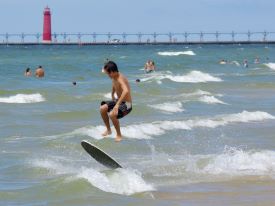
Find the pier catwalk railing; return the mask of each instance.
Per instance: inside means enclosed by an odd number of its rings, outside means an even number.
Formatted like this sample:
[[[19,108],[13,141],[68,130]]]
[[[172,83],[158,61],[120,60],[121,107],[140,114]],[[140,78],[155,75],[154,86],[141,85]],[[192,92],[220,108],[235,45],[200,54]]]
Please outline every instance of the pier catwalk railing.
[[[275,32],[267,32],[269,31],[257,32],[248,31],[246,32],[217,32],[186,32],[180,33],[178,32],[174,33],[170,32],[166,33],[159,33],[155,32],[151,33],[125,33],[127,32],[119,33],[113,33],[109,32],[105,33],[98,33],[94,32],[90,33],[83,33],[79,32],[75,33],[68,33],[64,32],[52,34],[52,42],[44,43],[42,39],[43,34],[39,33],[0,33],[0,44],[34,44],[32,45],[41,44],[66,44],[70,45],[75,44],[91,45],[93,44],[97,45],[104,44],[229,44],[242,43],[246,44],[259,43],[275,43]]]

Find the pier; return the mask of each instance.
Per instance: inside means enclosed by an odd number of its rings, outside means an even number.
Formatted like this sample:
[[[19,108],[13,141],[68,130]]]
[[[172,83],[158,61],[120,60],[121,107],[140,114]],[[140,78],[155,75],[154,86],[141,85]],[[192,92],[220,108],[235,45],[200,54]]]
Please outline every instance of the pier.
[[[166,33],[159,33],[155,32],[151,33],[140,33],[142,32],[134,33],[113,33],[109,32],[105,33],[80,33],[82,32],[74,33],[68,33],[64,32],[51,34],[52,42],[42,42],[42,33],[5,33],[0,34],[0,44],[3,45],[114,45],[135,45],[168,44],[166,45],[175,44],[249,44],[275,44],[275,32],[270,32],[266,31],[260,32],[253,32],[249,31],[245,32],[217,32],[192,32],[174,33],[170,32]]]

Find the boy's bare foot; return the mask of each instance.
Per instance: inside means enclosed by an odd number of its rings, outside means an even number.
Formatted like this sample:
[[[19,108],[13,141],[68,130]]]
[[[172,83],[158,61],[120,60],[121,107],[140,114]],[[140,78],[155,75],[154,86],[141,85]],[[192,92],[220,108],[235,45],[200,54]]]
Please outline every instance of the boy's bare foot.
[[[121,136],[117,136],[115,139],[116,142],[120,142],[122,139],[122,137]]]
[[[102,136],[105,137],[112,134],[112,131],[110,130],[106,130],[103,134],[102,132]]]

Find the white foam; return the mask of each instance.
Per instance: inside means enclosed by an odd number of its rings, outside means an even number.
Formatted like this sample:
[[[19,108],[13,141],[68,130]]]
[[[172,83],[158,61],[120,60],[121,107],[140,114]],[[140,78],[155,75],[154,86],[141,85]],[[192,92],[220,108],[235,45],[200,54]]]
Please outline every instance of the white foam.
[[[208,82],[221,82],[222,80],[220,78],[214,77],[207,73],[204,73],[200,71],[192,71],[186,75],[180,76],[176,76],[168,75],[165,77],[173,81],[178,82],[187,82],[191,83]]]
[[[201,96],[204,95],[211,95],[211,93],[207,91],[199,90],[194,91],[196,92],[188,93],[184,93],[180,94],[180,96],[185,97]]]
[[[217,99],[217,98],[213,96],[213,94],[209,92],[207,91],[199,90],[194,91],[196,92],[188,93],[183,93],[177,96],[179,96],[185,98],[191,98],[184,101],[190,101],[195,99],[193,98],[198,98],[198,100],[202,102],[211,103],[211,99],[212,99],[213,102],[212,103],[216,103],[220,102],[221,104],[221,101]],[[222,94],[214,94],[216,96],[221,97],[224,95]],[[206,97],[212,97],[212,96],[216,99],[214,100],[213,98],[203,98]],[[224,104],[226,104],[225,102]]]
[[[125,169],[117,169],[107,173],[102,172],[95,169],[83,167],[81,168],[72,166],[72,163],[68,166],[57,159],[54,160],[46,159],[34,160],[29,164],[36,166],[34,167],[39,167],[47,169],[52,173],[60,175],[68,175],[66,174],[72,175],[76,178],[83,178],[87,180],[91,184],[95,187],[103,191],[108,192],[119,194],[127,195],[131,195],[137,193],[148,191],[152,191],[156,189],[150,184],[145,182],[142,177],[142,174],[135,170]]]
[[[157,71],[159,72],[152,72],[148,74],[146,74],[144,78],[140,79],[142,82],[150,81],[154,80],[159,81],[165,78],[165,75],[170,74],[172,73],[170,72],[161,72]]]
[[[240,66],[240,63],[237,61],[232,61],[231,64],[235,64],[236,66]]]
[[[211,157],[208,163],[201,171],[201,172],[215,175],[220,174],[225,174],[233,176],[246,175],[275,175],[275,151],[246,151],[240,150],[233,148],[228,149],[230,150],[226,149],[224,153]]]
[[[270,69],[275,70],[275,63],[265,63],[267,64],[263,64],[265,65],[270,68]]]
[[[171,81],[178,82],[192,83],[211,82],[219,82],[223,81],[223,80],[217,77],[215,77],[207,73],[204,73],[200,71],[195,71],[197,70],[189,72],[185,75],[175,75],[169,74],[157,73],[154,75],[141,79],[141,81],[147,81],[154,80],[159,81],[165,79],[170,79]]]
[[[161,153],[155,154],[157,158],[162,158],[166,160],[172,159],[173,160],[167,161],[163,164],[163,160],[159,161],[157,159],[150,163],[149,172],[156,177],[176,177],[180,182],[182,178],[184,183],[197,182],[211,182],[219,180],[222,181],[228,180],[240,176],[260,176],[260,178],[266,177],[275,179],[275,151],[265,150],[256,151],[252,150],[245,151],[243,150],[226,146],[224,151],[219,154],[195,155],[186,154],[179,156],[165,156]]]
[[[213,96],[206,96],[206,95],[201,97],[200,96],[199,101],[204,102],[208,104],[227,104]]]
[[[190,51],[186,51],[174,52],[158,52],[158,55],[167,56],[172,56],[187,55],[192,55],[190,56],[196,55],[193,51],[189,50]]]
[[[45,101],[45,99],[41,94],[37,93],[35,94],[18,94],[13,96],[7,97],[0,97],[0,102],[5,103],[34,103],[41,102]]]
[[[153,186],[147,183],[142,179],[141,174],[136,171],[129,170],[125,169],[118,169],[110,174],[108,174],[102,173],[93,169],[84,169],[79,173],[78,177],[83,178],[84,178],[89,181],[92,185],[98,188],[103,191],[108,192],[126,195],[131,195],[137,193],[148,191],[152,191],[155,190]]]
[[[156,136],[160,135],[165,134],[165,125],[162,125],[158,123],[140,123],[142,124],[131,125],[124,127],[121,128],[121,130],[125,137],[139,139],[150,139],[151,137],[156,135]]]
[[[162,122],[144,123],[125,126],[126,127],[121,127],[121,131],[124,137],[136,139],[149,139],[153,136],[158,136],[164,134],[165,134],[165,130],[182,129],[187,129],[185,130],[191,129],[184,122],[176,121],[164,121]],[[72,133],[67,134],[69,137],[71,134],[78,135],[86,135],[92,137],[96,139],[101,139],[103,138],[101,134],[102,133],[107,129],[103,126],[90,126],[74,130]],[[111,136],[109,137],[115,138],[115,130],[113,126],[112,128],[111,128],[113,132]]]
[[[182,107],[182,103],[180,102],[167,102],[165,103],[152,105],[148,105],[148,106],[153,108],[156,109],[167,112],[173,113],[177,112],[181,112],[185,110]]]
[[[246,122],[257,121],[261,121],[269,119],[275,119],[275,117],[265,112],[260,111],[252,112],[244,111],[240,113],[227,115],[222,118],[222,120],[229,123],[240,122]]]
[[[275,119],[275,117],[265,112],[258,111],[254,112],[242,111],[244,112],[234,114],[222,115],[211,118],[201,119],[188,120],[178,121],[158,121],[150,123],[144,123],[129,125],[121,128],[122,133],[124,137],[138,139],[149,139],[153,136],[157,136],[162,135],[166,133],[166,131],[173,130],[190,130],[194,128],[200,127],[215,128],[219,126],[223,126],[227,125],[231,123],[244,123],[251,122],[268,120]],[[91,126],[89,127],[84,127],[71,132],[76,135],[80,134],[83,135],[87,135],[96,139],[102,139],[101,133],[105,130],[105,126]],[[115,130],[112,128],[113,133],[112,137],[114,137]]]
[[[212,119],[189,120],[187,121],[187,125],[191,127],[205,127],[214,128],[220,126],[224,126],[230,123],[244,123],[258,121],[262,121],[270,119],[275,119],[275,117],[265,112],[258,111],[254,112],[242,111],[244,112],[234,114],[224,115],[215,117]]]
[[[72,132],[73,135],[86,135],[92,137],[96,139],[101,139],[103,138],[101,134],[107,129],[103,126],[97,126],[95,127],[91,126],[89,127],[85,127],[77,129]]]
[[[112,97],[111,92],[109,93],[104,94],[104,97],[108,99],[112,99]],[[114,95],[115,98],[118,98],[116,92]]]

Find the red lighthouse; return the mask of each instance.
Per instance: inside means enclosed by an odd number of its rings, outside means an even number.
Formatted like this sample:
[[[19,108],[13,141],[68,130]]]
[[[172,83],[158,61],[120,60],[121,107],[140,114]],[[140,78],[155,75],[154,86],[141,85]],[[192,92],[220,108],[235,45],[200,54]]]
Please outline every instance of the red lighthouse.
[[[44,10],[44,15],[43,30],[43,42],[48,43],[50,43],[52,41],[51,34],[51,15],[50,8],[48,8],[48,5]]]

